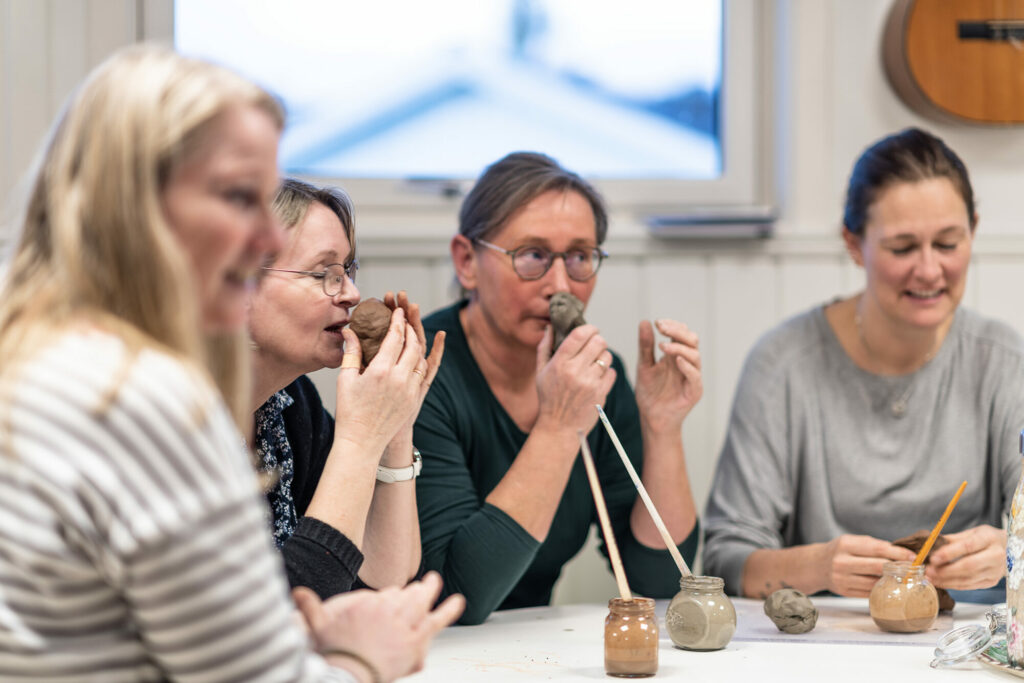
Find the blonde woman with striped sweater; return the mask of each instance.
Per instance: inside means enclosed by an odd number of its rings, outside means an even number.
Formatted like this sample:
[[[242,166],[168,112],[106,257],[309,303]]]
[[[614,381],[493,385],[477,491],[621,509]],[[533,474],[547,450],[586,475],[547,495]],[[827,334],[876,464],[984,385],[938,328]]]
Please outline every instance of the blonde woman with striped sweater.
[[[136,47],[115,55],[88,78],[55,128],[34,178],[0,299],[0,630],[0,680],[391,680],[420,667],[431,637],[462,610],[458,600],[429,611],[440,588],[436,576],[403,590],[355,593],[322,603],[308,591],[295,596],[304,619],[298,619],[267,531],[260,487],[238,431],[248,397],[243,334],[247,293],[264,257],[283,243],[269,206],[278,186],[276,151],[284,116],[272,96],[227,71],[156,48]]]

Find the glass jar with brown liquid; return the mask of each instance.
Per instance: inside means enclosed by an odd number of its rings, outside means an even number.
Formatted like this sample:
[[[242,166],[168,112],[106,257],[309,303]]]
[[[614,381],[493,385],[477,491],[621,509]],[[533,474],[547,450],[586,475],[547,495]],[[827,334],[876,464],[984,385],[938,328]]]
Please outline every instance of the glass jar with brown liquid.
[[[607,675],[619,677],[647,677],[655,675],[658,668],[658,648],[659,634],[658,621],[654,613],[655,603],[653,599],[645,598],[635,598],[628,600],[614,598],[609,601],[609,613],[605,621],[605,667]]]
[[[877,625],[884,631],[907,633],[921,632],[930,628],[938,613],[938,597],[935,589],[925,577],[925,569],[923,565],[913,566],[907,561],[900,562],[888,562],[883,565],[883,575],[872,589],[869,600],[870,614]]]

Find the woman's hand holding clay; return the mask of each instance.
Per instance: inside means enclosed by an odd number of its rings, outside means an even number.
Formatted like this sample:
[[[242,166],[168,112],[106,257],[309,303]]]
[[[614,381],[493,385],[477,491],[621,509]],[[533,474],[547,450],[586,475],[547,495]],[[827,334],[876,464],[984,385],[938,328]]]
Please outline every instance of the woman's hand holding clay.
[[[293,598],[307,625],[315,645],[331,664],[346,669],[364,681],[371,681],[373,674],[356,658],[342,654],[350,651],[374,667],[381,680],[391,681],[421,670],[431,641],[438,632],[455,621],[462,613],[465,603],[462,595],[452,595],[432,610],[441,588],[441,578],[432,571],[421,581],[414,582],[403,588],[392,587],[377,591],[362,590],[338,595],[322,602],[312,590],[297,587],[293,592]]]
[[[937,587],[956,590],[968,590],[992,587],[1004,576],[1006,569],[1006,532],[989,525],[981,525],[961,532],[945,535],[949,542],[941,548],[930,553],[926,576]]]
[[[381,464],[388,466],[407,466],[410,458],[413,428],[421,406],[437,373],[443,356],[446,333],[440,330],[435,335],[429,356],[422,361],[414,372],[419,374],[422,379],[419,389],[418,399],[411,409],[406,421],[397,431],[382,456]],[[422,349],[426,350],[426,337],[421,318],[419,305],[410,302],[407,293],[403,290],[396,295],[389,291],[385,295],[383,304],[392,311],[401,308],[405,313],[407,322],[416,336]]]
[[[844,534],[820,546],[821,556],[819,567],[823,574],[820,587],[811,592],[824,589],[845,597],[867,597],[874,585],[881,576],[884,563],[891,561],[913,561],[914,553],[909,550],[869,536]]]
[[[698,336],[684,324],[671,320],[657,320],[657,330],[670,339],[657,344],[663,355],[656,362],[654,351],[654,331],[649,321],[641,321],[638,334],[639,348],[636,391],[636,397],[641,419],[653,433],[678,433],[686,416],[701,397],[703,390]]]
[[[376,298],[369,298],[363,300],[352,312],[349,327],[358,337],[361,354],[361,367],[365,368],[377,354],[390,326],[391,315],[395,307],[388,305]]]
[[[422,373],[423,379],[420,389],[419,401],[409,419],[408,425],[410,429],[414,423],[424,399],[436,375],[442,360],[446,335],[444,331],[435,333],[429,356],[416,369]],[[422,323],[419,305],[409,301],[406,291],[402,290],[395,297],[390,291],[386,293],[383,303],[392,310],[399,308],[405,311],[406,319],[408,323],[412,328],[421,346],[425,350],[427,345],[425,332]]]
[[[374,453],[376,458],[414,412],[418,409],[422,387],[426,373],[426,361],[423,356],[423,347],[414,329],[406,320],[404,308],[396,308],[392,313],[389,329],[377,355],[361,373],[361,349],[356,334],[347,328],[343,329],[345,351],[337,381],[337,398],[335,440],[351,441],[361,452]]]
[[[587,324],[576,328],[568,335],[552,356],[551,349],[553,334],[550,325],[538,347],[538,364],[537,385],[539,404],[537,423],[554,430],[569,430],[573,435],[578,430],[588,433],[597,422],[596,404],[603,405],[616,377],[616,372],[611,366],[612,356],[595,326]]]

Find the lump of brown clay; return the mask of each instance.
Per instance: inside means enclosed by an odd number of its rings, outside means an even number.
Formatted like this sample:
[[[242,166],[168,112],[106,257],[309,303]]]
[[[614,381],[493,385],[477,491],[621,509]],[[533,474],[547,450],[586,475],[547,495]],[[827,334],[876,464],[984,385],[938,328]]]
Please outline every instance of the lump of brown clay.
[[[906,548],[915,553],[919,552],[930,533],[930,530],[922,529],[902,538],[896,540],[892,542],[895,545]],[[939,607],[939,611],[952,611],[956,604],[954,599],[945,589],[936,587],[936,591],[938,595]],[[928,556],[924,559],[924,564],[928,564],[930,560],[930,553],[949,543],[949,539],[940,534],[936,539]]]
[[[551,298],[549,302],[550,317],[554,335],[552,353],[556,350],[568,334],[577,327],[584,324],[583,312],[584,306],[582,302],[572,294],[568,292],[556,292]]]
[[[770,595],[764,602],[764,612],[770,618],[780,631],[792,634],[799,634],[809,632],[815,627],[818,615],[818,611],[809,598],[803,593],[796,589],[779,589]]]
[[[383,302],[375,298],[370,298],[362,301],[353,311],[349,323],[350,328],[359,338],[362,355],[362,365],[364,369],[377,353],[382,342],[387,333],[390,324],[392,312]]]

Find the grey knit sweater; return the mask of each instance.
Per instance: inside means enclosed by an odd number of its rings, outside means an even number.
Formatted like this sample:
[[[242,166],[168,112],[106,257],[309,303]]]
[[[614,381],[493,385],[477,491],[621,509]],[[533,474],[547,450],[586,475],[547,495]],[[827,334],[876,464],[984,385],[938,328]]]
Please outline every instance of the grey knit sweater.
[[[739,593],[743,567],[750,552],[759,548],[773,549],[831,540],[844,533],[867,534],[888,541],[934,524],[962,480],[969,484],[944,530],[952,533],[985,523],[1000,527],[1022,469],[1017,437],[1024,424],[1024,340],[1006,325],[960,309],[942,346],[931,362],[909,376],[876,376],[857,367],[842,349],[821,308],[817,307],[769,331],[749,353],[739,381],[725,441],[706,511],[705,573],[724,577],[728,592]]]

